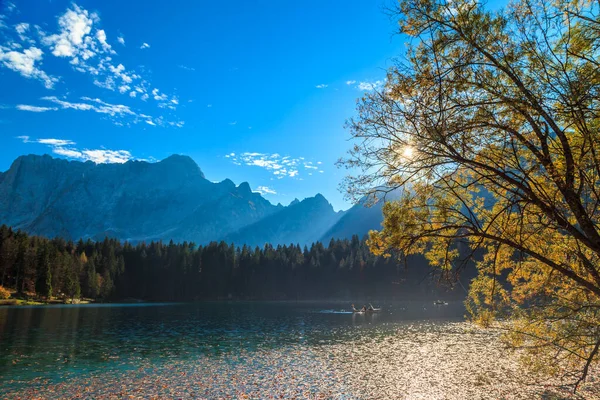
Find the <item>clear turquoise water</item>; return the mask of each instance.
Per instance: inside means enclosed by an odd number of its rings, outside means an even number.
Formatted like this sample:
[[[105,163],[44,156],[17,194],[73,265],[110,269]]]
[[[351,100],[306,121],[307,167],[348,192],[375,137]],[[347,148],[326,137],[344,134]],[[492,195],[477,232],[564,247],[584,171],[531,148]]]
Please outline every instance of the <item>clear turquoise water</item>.
[[[37,384],[53,383],[108,372],[115,376],[132,373],[143,374],[139,366],[179,362],[200,357],[204,359],[230,357],[232,363],[239,362],[235,356],[240,353],[248,354],[259,350],[284,351],[291,345],[306,348],[317,348],[322,345],[359,341],[364,338],[385,337],[402,325],[411,324],[417,326],[421,322],[440,324],[462,320],[465,312],[462,302],[451,303],[447,306],[435,306],[430,302],[403,302],[382,304],[382,313],[371,315],[355,315],[347,312],[350,306],[345,303],[297,303],[256,302],[252,303],[136,304],[80,305],[25,307],[0,307],[0,398],[3,393],[14,393]]]

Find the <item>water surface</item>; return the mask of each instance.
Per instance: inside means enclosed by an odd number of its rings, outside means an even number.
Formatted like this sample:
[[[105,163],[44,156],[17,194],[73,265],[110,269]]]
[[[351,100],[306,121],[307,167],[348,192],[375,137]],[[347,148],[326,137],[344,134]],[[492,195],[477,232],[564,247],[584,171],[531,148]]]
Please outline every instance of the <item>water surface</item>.
[[[56,384],[74,378],[97,377],[100,373],[113,378],[132,374],[144,375],[144,368],[165,368],[176,365],[184,371],[187,367],[224,363],[232,368],[239,363],[245,363],[245,368],[252,371],[252,365],[247,365],[253,353],[268,351],[271,356],[287,352],[291,349],[303,349],[318,352],[327,345],[360,343],[366,340],[383,340],[398,332],[399,327],[427,330],[434,326],[462,320],[465,312],[462,303],[457,302],[444,306],[435,306],[430,302],[404,302],[374,305],[382,307],[382,313],[370,315],[357,315],[348,312],[349,303],[279,303],[273,302],[183,304],[128,304],[15,307],[0,308],[0,393],[17,393],[37,385]],[[310,370],[311,364],[296,366]],[[263,367],[256,365],[257,372]]]

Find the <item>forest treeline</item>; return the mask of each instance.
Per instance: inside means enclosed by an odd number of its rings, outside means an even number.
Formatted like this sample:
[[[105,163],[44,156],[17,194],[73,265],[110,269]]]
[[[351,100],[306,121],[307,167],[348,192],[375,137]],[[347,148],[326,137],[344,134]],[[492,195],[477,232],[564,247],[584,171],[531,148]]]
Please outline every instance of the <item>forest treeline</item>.
[[[213,242],[204,246],[197,246],[192,243],[167,243],[157,242],[133,244],[107,238],[103,241],[80,240],[76,242],[34,236],[2,226],[0,230],[0,285],[17,292],[17,296],[33,295],[40,298],[59,298],[70,299],[87,298],[99,301],[112,301],[130,298],[151,301],[180,301],[214,299],[299,299],[389,297],[406,294],[406,290],[423,293],[431,289],[414,287],[428,273],[426,268],[413,268],[405,271],[405,266],[394,258],[377,257],[372,254],[364,241],[355,236],[348,240],[331,240],[327,247],[319,241],[304,249],[298,245],[257,247],[237,246],[223,242]]]

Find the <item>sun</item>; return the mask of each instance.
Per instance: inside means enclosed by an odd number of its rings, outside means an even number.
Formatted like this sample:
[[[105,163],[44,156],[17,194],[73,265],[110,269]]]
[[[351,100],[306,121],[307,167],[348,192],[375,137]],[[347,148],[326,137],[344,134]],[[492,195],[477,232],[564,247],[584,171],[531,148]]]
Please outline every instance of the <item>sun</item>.
[[[413,158],[415,151],[415,150],[412,146],[408,146],[408,144],[404,149],[402,154],[404,158],[408,159],[409,160]]]

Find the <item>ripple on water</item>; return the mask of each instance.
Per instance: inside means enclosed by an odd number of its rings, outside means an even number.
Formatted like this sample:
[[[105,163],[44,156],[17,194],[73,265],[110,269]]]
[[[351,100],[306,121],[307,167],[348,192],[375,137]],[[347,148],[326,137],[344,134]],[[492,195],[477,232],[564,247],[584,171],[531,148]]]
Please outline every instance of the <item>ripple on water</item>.
[[[444,320],[404,321],[385,315],[379,317],[336,315],[321,312],[339,307],[301,307],[269,310],[225,309],[232,318],[217,318],[211,309],[164,308],[153,310],[154,318],[144,312],[113,315],[106,324],[103,312],[77,324],[63,323],[56,329],[42,324],[37,331],[47,342],[36,342],[21,331],[1,346],[13,348],[9,354],[1,353],[3,360],[14,360],[16,364],[1,370],[0,398],[79,398],[104,399],[131,396],[142,398],[256,398],[389,399],[519,399],[540,398],[544,392],[557,390],[543,385],[557,383],[550,381],[537,382],[523,375],[514,355],[507,352],[493,332],[480,330],[467,323]],[[591,386],[585,394],[587,398],[598,398]],[[391,310],[401,315],[403,311],[398,307]]]

